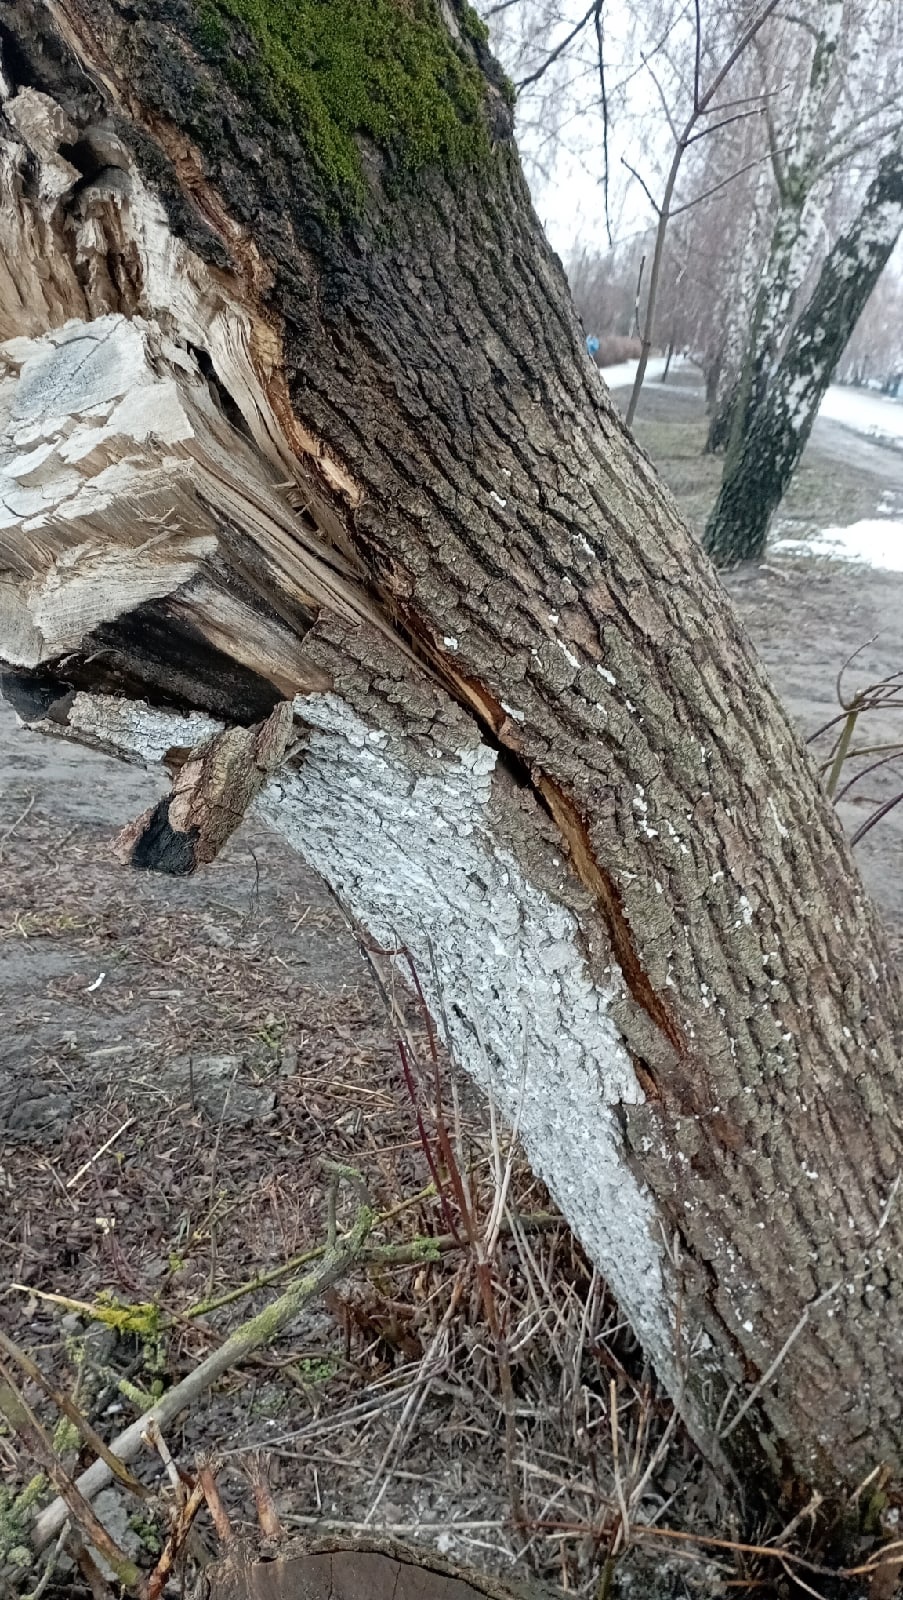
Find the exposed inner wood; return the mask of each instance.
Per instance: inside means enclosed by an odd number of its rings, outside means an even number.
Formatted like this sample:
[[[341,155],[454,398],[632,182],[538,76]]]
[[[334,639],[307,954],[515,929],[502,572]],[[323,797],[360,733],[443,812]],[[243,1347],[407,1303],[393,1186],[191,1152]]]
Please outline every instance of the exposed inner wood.
[[[223,823],[206,796],[225,794],[218,762],[236,748],[261,812],[313,860],[378,940],[410,945],[435,1012],[447,1014],[455,1056],[520,1124],[532,1159],[605,1273],[706,1448],[720,1459],[716,1428],[788,1348],[728,1444],[735,1470],[832,1485],[896,1454],[903,1403],[903,1330],[881,1312],[903,1294],[903,1224],[891,1200],[901,1163],[899,981],[831,810],[732,612],[668,496],[618,421],[583,351],[560,270],[542,239],[504,133],[489,177],[453,188],[437,176],[415,200],[375,191],[357,231],[325,226],[298,143],[264,129],[202,53],[188,0],[56,0],[39,10],[61,47],[47,52],[25,0],[0,0],[0,20],[17,38],[18,83],[4,62],[0,290],[0,656],[17,670],[11,687],[32,723],[179,768],[173,813],[213,849]],[[258,764],[253,730],[275,715],[280,736]],[[201,89],[217,114],[202,128],[190,108]]]

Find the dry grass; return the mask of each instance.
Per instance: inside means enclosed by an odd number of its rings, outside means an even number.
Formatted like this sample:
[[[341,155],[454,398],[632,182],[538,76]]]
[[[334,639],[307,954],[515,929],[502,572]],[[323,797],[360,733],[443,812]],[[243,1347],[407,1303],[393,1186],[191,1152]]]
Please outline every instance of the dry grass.
[[[223,1503],[238,1530],[256,1525],[250,1465],[262,1455],[283,1528],[370,1528],[430,1542],[459,1559],[580,1595],[683,1596],[743,1589],[769,1594],[789,1578],[770,1546],[739,1545],[720,1498],[599,1278],[492,1115],[434,1050],[421,1008],[402,1000],[376,957],[383,995],[333,906],[296,859],[267,836],[244,831],[207,873],[182,884],[129,875],[112,863],[99,827],[70,825],[14,787],[0,801],[0,988],[8,1024],[0,1042],[0,1115],[7,1120],[0,1178],[6,1201],[0,1232],[4,1326],[109,1441],[143,1408],[142,1391],[177,1382],[243,1319],[269,1302],[298,1258],[323,1245],[330,1223],[322,1156],[359,1169],[381,1218],[373,1244],[409,1250],[407,1258],[362,1264],[270,1346],[236,1369],[164,1439],[178,1465],[192,1472],[199,1450],[213,1451]],[[136,1468],[162,1498],[158,1513],[139,1509],[136,1560],[149,1571],[166,1534],[172,1495],[156,1448]],[[0,1429],[0,1484],[14,1496],[33,1473],[28,1451]],[[43,1297],[142,1307],[132,1327],[113,1328]],[[805,1519],[780,1548],[795,1585],[818,1590],[822,1575],[801,1565],[810,1528]],[[216,1094],[206,1092],[198,1059],[211,1054],[228,1060]],[[66,1573],[45,1588],[46,1599],[83,1593]],[[30,1386],[27,1397],[50,1430],[55,1412]],[[335,1218],[340,1230],[352,1222],[357,1202],[349,1191]],[[71,1440],[57,1442],[72,1472],[83,1462]],[[34,1571],[15,1586],[23,1594],[39,1580]]]
[[[98,829],[82,825],[67,833],[38,804],[8,832],[0,916],[0,972],[18,1034],[0,1065],[35,1101],[37,1118],[9,1129],[1,1178],[9,1200],[0,1239],[6,1285],[5,1327],[109,1439],[136,1413],[121,1379],[145,1389],[179,1380],[226,1332],[269,1300],[287,1262],[324,1242],[328,1222],[321,1156],[357,1166],[384,1221],[373,1240],[387,1246],[444,1237],[448,1248],[417,1247],[418,1260],[360,1267],[275,1344],[236,1370],[166,1441],[176,1461],[190,1467],[200,1447],[218,1455],[220,1491],[239,1526],[255,1518],[245,1462],[263,1450],[279,1514],[287,1530],[320,1522],[377,1528],[429,1540],[461,1559],[592,1594],[613,1553],[621,1570],[644,1570],[630,1527],[665,1517],[705,1528],[710,1487],[608,1294],[563,1223],[548,1218],[548,1199],[481,1103],[435,1058],[417,1004],[387,1017],[384,1000],[331,906],[297,861],[266,836],[243,835],[208,873],[186,884],[129,876],[110,861]],[[188,1053],[231,1058],[218,1103],[171,1069]],[[133,1330],[111,1328],[42,1297],[48,1293],[87,1303],[153,1307]],[[1,1469],[9,1491],[27,1481],[32,1467],[18,1444],[4,1439]],[[693,1592],[718,1569],[677,1560],[667,1593]],[[159,1485],[160,1463],[149,1451],[138,1472]],[[21,818],[21,796],[10,794],[0,825]],[[40,1123],[41,1106],[57,1097],[59,1119]],[[258,1108],[233,1119],[241,1092]],[[346,1198],[337,1221],[347,1225],[355,1202]],[[272,1284],[239,1292],[263,1274]],[[447,1105],[436,1117],[436,1082]]]

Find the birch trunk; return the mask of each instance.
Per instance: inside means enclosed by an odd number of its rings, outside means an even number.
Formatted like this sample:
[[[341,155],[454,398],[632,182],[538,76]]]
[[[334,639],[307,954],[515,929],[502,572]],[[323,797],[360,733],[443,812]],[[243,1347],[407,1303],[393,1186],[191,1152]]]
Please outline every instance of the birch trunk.
[[[519,1122],[529,1155],[613,1289],[703,1448],[753,1509],[854,1482],[898,1452],[903,1384],[903,1214],[894,1205],[901,1161],[899,985],[837,822],[727,600],[648,462],[623,429],[586,354],[561,272],[530,207],[512,145],[505,91],[464,10],[412,4],[402,15],[428,46],[478,72],[485,148],[411,168],[373,132],[360,142],[364,187],[352,209],[324,191],[323,159],[288,123],[268,123],[256,48],[227,10],[176,0],[0,0],[2,53],[0,653],[10,665],[6,689],[32,724],[175,770],[174,798],[134,827],[122,847],[138,864],[190,871],[250,802],[311,860],[380,943],[407,945],[457,1061]]]
[[[806,446],[820,405],[844,350],[894,248],[903,226],[903,146],[898,145],[885,156],[855,220],[835,245],[824,264],[812,296],[795,325],[786,348],[758,403],[750,409],[745,430],[737,452],[726,463],[724,478],[705,533],[705,547],[719,566],[731,566],[762,554],[771,518],[781,501]]]
[[[731,478],[779,360],[792,320],[795,302],[811,265],[812,193],[819,180],[826,146],[831,147],[830,107],[835,97],[845,0],[819,0],[817,30],[809,69],[797,111],[792,148],[785,157],[777,149],[778,135],[768,121],[772,160],[757,189],[753,226],[754,237],[761,225],[766,185],[773,186],[769,235],[763,261],[748,245],[743,245],[737,279],[736,305],[728,319],[728,355],[706,445],[707,452],[726,451],[724,481]]]

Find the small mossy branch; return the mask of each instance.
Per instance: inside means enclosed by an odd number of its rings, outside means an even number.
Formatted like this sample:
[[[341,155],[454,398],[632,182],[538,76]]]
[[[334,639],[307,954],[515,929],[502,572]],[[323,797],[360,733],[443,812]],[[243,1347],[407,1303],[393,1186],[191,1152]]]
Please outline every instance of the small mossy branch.
[[[220,64],[227,78],[246,96],[259,101],[268,115],[290,124],[308,151],[318,175],[331,195],[347,202],[359,202],[366,189],[359,141],[365,139],[378,146],[398,172],[410,174],[433,165],[447,173],[482,166],[490,152],[485,79],[464,48],[456,45],[433,0],[260,0],[196,0],[201,44]],[[474,46],[485,44],[478,16],[466,10],[461,33]]]
[[[403,1266],[438,1260],[449,1252],[466,1248],[468,1242],[449,1234],[436,1235],[421,1235],[394,1245],[376,1245],[362,1252],[357,1262],[361,1266]],[[322,1257],[328,1246],[322,1245],[312,1248],[236,1287],[189,1307],[183,1316],[192,1320],[206,1315],[277,1282],[288,1274]],[[530,1215],[517,1217],[519,1226],[529,1232],[564,1226],[563,1219],[556,1213],[538,1212]],[[510,1233],[510,1223],[503,1221],[498,1231],[502,1234]],[[388,1217],[376,1218],[375,1226],[380,1226]],[[434,1193],[434,1185],[429,1185],[429,1194]]]
[[[119,1303],[110,1297],[102,1296],[95,1302],[88,1302],[13,1282],[11,1288],[85,1316],[110,1328],[120,1335],[129,1335],[147,1340],[156,1339],[164,1327],[164,1317],[158,1305],[153,1302]]]
[[[232,1333],[225,1342],[180,1383],[163,1395],[108,1448],[121,1464],[133,1460],[141,1447],[142,1435],[152,1421],[162,1428],[208,1390],[223,1374],[261,1348],[270,1345],[308,1302],[316,1297],[355,1265],[400,1266],[435,1260],[463,1243],[450,1235],[418,1237],[400,1244],[366,1248],[367,1238],[381,1220],[368,1206],[361,1206],[353,1228],[330,1245],[320,1246],[293,1260],[295,1265],[319,1260],[313,1271],[293,1281],[279,1298]],[[59,1498],[36,1517],[32,1532],[32,1545],[41,1551],[58,1531],[67,1513],[63,1500]],[[255,1291],[294,1264],[290,1263],[237,1288],[215,1302],[207,1301],[191,1309],[195,1316]],[[77,1487],[82,1495],[94,1497],[113,1476],[105,1459],[96,1461],[78,1480]],[[561,1218],[551,1212],[519,1218],[520,1226],[530,1230],[561,1226]],[[86,1311],[95,1309],[75,1303]]]
[[[278,1299],[236,1330],[191,1373],[170,1390],[112,1443],[111,1451],[126,1464],[135,1458],[142,1446],[142,1436],[153,1421],[162,1429],[203,1394],[224,1374],[255,1351],[272,1343],[303,1307],[343,1275],[358,1260],[376,1220],[371,1209],[362,1206],[352,1229],[327,1250],[314,1271],[292,1282]],[[31,1531],[31,1546],[39,1552],[58,1532],[67,1514],[66,1502],[61,1496],[37,1515]],[[92,1498],[111,1480],[110,1469],[103,1460],[97,1460],[79,1478],[75,1487],[81,1497]]]

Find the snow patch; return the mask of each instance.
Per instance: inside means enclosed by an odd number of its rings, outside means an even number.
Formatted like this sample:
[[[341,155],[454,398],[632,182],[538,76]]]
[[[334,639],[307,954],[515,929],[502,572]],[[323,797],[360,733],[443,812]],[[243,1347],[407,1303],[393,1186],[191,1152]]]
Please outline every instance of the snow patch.
[[[633,385],[639,365],[638,360],[632,360],[598,369],[610,390]],[[666,365],[666,357],[650,358],[647,364],[643,382],[662,378]],[[680,362],[680,358],[673,358],[672,363],[672,371]]]
[[[819,417],[835,421],[848,428],[903,449],[903,402],[850,386],[831,385],[819,409]]]
[[[772,550],[775,554],[800,555],[827,558],[868,566],[877,570],[903,572],[903,523],[884,519],[867,519],[846,527],[829,527],[803,539],[783,538],[773,543]]]

